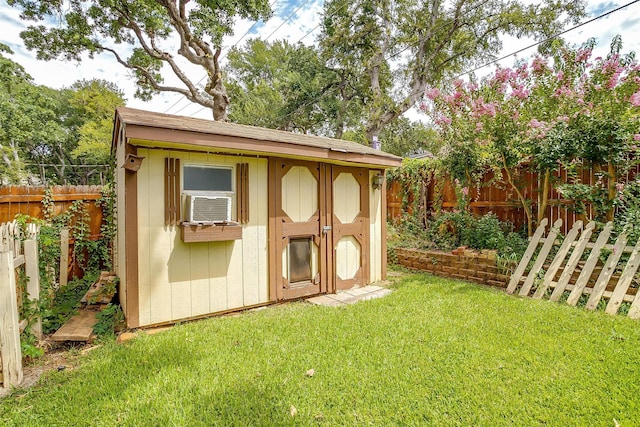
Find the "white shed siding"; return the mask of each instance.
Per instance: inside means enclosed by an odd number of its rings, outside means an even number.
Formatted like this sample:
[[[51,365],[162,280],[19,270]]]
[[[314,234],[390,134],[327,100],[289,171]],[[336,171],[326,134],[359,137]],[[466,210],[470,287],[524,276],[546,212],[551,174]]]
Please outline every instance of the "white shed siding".
[[[263,159],[139,148],[138,155],[145,157],[138,174],[138,245],[140,326],[178,320],[261,303],[268,302],[268,262],[267,231],[268,215],[267,160]],[[180,226],[166,226],[164,219],[164,161],[166,157],[178,158],[182,164],[224,165],[233,166],[240,162],[249,164],[249,223],[243,226],[243,236],[241,240],[216,242],[186,243],[182,241]]]

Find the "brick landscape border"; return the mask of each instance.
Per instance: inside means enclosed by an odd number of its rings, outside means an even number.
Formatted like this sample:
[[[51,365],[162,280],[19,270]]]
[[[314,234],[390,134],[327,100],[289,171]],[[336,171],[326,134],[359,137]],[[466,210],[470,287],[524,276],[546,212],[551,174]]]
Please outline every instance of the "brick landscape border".
[[[510,277],[505,271],[498,266],[495,257],[487,254],[465,251],[459,254],[448,252],[401,248],[396,248],[397,262],[404,267],[428,272],[438,276],[470,281],[483,284],[502,288],[506,288]]]

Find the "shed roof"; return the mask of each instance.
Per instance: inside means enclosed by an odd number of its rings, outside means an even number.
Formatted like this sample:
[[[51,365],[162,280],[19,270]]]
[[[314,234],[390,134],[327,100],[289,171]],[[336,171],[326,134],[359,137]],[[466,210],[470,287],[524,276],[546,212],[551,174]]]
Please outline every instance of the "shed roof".
[[[402,158],[355,142],[270,129],[195,118],[171,115],[119,106],[116,111],[114,125],[114,147],[119,133],[124,131],[124,136],[130,144],[139,146],[188,149],[200,151],[249,154],[324,161],[329,163],[366,165],[380,167],[393,167],[400,166]]]

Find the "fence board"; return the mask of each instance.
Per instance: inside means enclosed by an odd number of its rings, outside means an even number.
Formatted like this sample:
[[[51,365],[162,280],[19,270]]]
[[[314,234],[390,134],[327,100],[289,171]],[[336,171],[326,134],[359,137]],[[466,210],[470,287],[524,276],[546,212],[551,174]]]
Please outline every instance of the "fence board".
[[[603,253],[612,231],[612,222],[607,223],[596,240],[574,283],[569,283],[576,275],[585,248],[595,226],[595,222],[589,222],[576,243],[575,238],[582,224],[578,220],[557,251],[542,281],[532,297],[541,299],[549,288],[554,289],[549,299],[556,302],[565,291],[571,291],[566,303],[575,306],[582,295],[589,295],[584,308],[590,310],[596,310],[602,301],[609,299],[604,312],[610,314],[617,314],[623,302],[631,302],[628,316],[635,319],[640,317],[640,290],[631,285],[640,266],[640,239],[633,248],[628,247],[626,230],[618,236],[603,266],[598,268],[598,263],[605,253]],[[522,296],[528,295],[529,288],[538,272],[539,267],[547,263],[550,251],[546,249],[556,238],[553,227],[547,239],[539,238],[537,244],[543,244],[520,292]],[[574,249],[562,272],[559,280],[555,283],[554,278],[572,246]],[[619,264],[623,253],[631,253],[623,269]],[[519,267],[526,261],[531,257],[523,257]],[[557,219],[554,228],[563,220]],[[613,274],[621,270],[621,275]]]
[[[532,237],[524,254],[520,262],[511,278],[507,288],[507,293],[513,293],[518,285],[531,257],[532,257],[543,234],[548,221],[547,218],[543,218]]]
[[[469,210],[475,215],[483,215],[491,211],[502,221],[510,221],[518,231],[527,225],[527,220],[525,212],[513,191],[502,184],[491,183],[495,178],[492,172],[488,172],[483,178],[478,188],[471,188],[469,194]],[[565,198],[555,190],[554,186],[550,181],[548,205],[542,215],[552,222],[559,218],[563,219],[563,227],[560,231],[565,235],[572,227],[574,222],[580,219],[584,222],[588,219],[592,219],[594,214],[593,208],[589,203],[585,204],[586,210],[585,214],[576,214],[574,210],[575,201]],[[424,204],[426,211],[421,217],[426,218],[435,211],[435,193],[432,189],[435,181],[443,181],[442,200],[442,209],[447,210],[457,209],[458,205],[454,187],[449,176],[443,176],[430,177],[424,184],[429,190],[423,192],[427,199]],[[537,174],[526,170],[519,170],[517,179],[519,188],[531,206],[534,217],[537,216],[539,187]],[[392,219],[397,218],[402,215],[401,203],[404,193],[411,190],[402,187],[397,181],[389,180],[387,195],[387,218]],[[578,172],[580,179],[585,185],[595,185],[595,179],[592,169],[585,168]],[[637,165],[625,175],[618,178],[623,182],[633,181],[640,173],[640,165]],[[557,169],[553,174],[556,178],[558,183],[567,183],[572,181],[564,169]],[[413,195],[409,193],[407,200],[413,200]]]
[[[595,222],[591,221],[587,225],[583,231],[567,262],[559,279],[550,297],[550,301],[558,301],[560,297],[564,292],[571,278],[572,274],[578,263],[588,243],[595,226]]]
[[[609,314],[616,314],[620,306],[636,272],[640,264],[640,239],[638,239],[637,243],[633,250],[621,276],[616,287],[613,292],[606,307],[605,312]]]
[[[549,284],[555,276],[559,268],[564,261],[578,233],[582,227],[582,221],[576,221],[571,230],[567,235],[547,271],[542,282],[532,297],[540,300],[547,290]]]
[[[534,281],[543,265],[554,243],[562,223],[562,219],[557,219],[553,224],[533,266],[532,267],[519,293],[520,296],[527,296],[529,293],[534,283]]]
[[[596,265],[599,258],[600,251],[607,242],[612,230],[613,225],[612,222],[608,222],[600,233],[590,254],[577,280],[574,288],[571,292],[567,300],[567,304],[575,306],[585,287]]]
[[[623,252],[622,251],[626,245],[627,239],[626,233],[622,233],[617,239],[614,247],[597,279],[590,297],[587,302],[585,308],[593,311],[597,306],[606,288],[620,258]]]
[[[27,277],[27,285],[26,289],[27,293],[26,298],[33,301],[38,301],[40,297],[39,268],[38,257],[38,247],[36,239],[28,239],[23,242],[25,261],[25,273]],[[41,320],[39,317],[32,327],[32,331],[39,341],[42,337],[42,325]]]
[[[2,365],[3,387],[7,388],[18,385],[22,382],[23,376],[18,312],[16,303],[17,299],[16,291],[15,270],[13,262],[13,255],[10,251],[0,252],[0,353],[2,356]]]

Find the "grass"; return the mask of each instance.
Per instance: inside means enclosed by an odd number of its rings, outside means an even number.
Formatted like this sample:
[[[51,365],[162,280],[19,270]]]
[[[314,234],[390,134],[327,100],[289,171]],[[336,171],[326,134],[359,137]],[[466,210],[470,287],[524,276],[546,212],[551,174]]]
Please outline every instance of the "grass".
[[[49,374],[34,388],[17,391],[0,402],[0,424],[10,426],[114,426],[220,426],[341,425],[532,426],[536,425],[575,426],[636,426],[640,417],[640,323],[620,316],[615,317],[554,303],[514,297],[497,290],[416,273],[399,280],[392,295],[342,308],[322,307],[296,302],[234,317],[223,317],[181,325],[160,334],[140,337],[120,346],[112,342],[83,356],[77,369]],[[315,370],[313,377],[305,374],[310,368]]]

